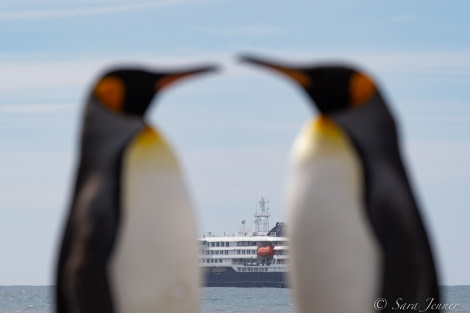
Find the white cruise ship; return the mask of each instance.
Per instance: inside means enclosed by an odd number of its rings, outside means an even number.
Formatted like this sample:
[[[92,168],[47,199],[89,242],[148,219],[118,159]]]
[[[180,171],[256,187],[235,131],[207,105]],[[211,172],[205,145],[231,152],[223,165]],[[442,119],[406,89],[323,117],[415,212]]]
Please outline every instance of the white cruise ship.
[[[215,236],[209,233],[199,239],[200,247],[200,263],[204,276],[204,286],[209,287],[273,287],[282,288],[287,287],[286,276],[288,269],[288,241],[285,235],[284,223],[278,222],[274,227],[270,228],[269,223],[269,209],[265,200],[261,198],[259,202],[259,209],[255,214],[255,230],[250,232],[244,230],[245,221],[242,221],[242,230],[232,236]]]

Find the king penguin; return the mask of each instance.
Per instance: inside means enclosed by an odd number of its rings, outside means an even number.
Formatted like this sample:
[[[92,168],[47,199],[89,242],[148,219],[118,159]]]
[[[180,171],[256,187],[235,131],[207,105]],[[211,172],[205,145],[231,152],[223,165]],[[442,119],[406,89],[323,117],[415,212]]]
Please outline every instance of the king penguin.
[[[298,312],[348,313],[384,312],[425,310],[430,303],[439,303],[438,281],[429,240],[401,157],[396,124],[376,84],[369,75],[346,64],[322,64],[306,67],[293,66],[244,55],[243,61],[269,68],[288,76],[303,89],[320,114],[303,128],[294,143],[286,192],[287,230],[290,242],[291,270],[291,283]]]
[[[143,69],[121,68],[106,72],[94,85],[85,107],[81,136],[81,146],[75,185],[58,258],[56,281],[56,308],[58,313],[99,313],[198,312],[200,279],[196,238],[197,232],[190,197],[176,157],[169,144],[158,130],[148,126],[144,120],[144,114],[157,93],[181,78],[214,70],[214,66],[204,66],[189,70],[169,72],[151,72]]]

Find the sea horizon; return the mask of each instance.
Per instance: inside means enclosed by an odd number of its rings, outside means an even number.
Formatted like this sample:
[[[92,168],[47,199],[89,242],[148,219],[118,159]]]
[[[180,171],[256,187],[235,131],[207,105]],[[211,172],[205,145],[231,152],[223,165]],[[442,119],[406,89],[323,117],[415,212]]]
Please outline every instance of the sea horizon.
[[[248,287],[201,287],[200,300],[200,313],[294,313],[295,307],[291,288]],[[55,310],[55,298],[54,291],[55,285],[0,285],[0,312],[17,313],[53,313]],[[470,313],[470,285],[440,285],[441,295],[439,301],[433,299],[429,302],[441,305],[445,308],[440,312]],[[398,301],[389,301],[389,305],[398,306],[402,303]]]

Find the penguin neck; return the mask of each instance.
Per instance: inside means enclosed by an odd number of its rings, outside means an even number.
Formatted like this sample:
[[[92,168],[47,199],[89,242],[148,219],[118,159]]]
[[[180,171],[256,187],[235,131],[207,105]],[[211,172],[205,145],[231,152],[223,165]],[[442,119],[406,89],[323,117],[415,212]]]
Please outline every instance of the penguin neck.
[[[84,114],[84,120],[81,138],[81,153],[82,161],[92,161],[90,164],[105,162],[118,151],[122,150],[126,144],[142,129],[146,126],[141,118],[135,117],[123,116],[109,111],[103,107],[100,103],[92,98],[89,102]]]
[[[321,116],[316,119],[312,119],[303,129],[300,133],[295,142],[293,152],[294,162],[301,166],[302,163],[309,164],[312,162],[312,158],[324,158],[335,157],[351,150],[350,144],[347,136],[337,124],[331,119],[325,116]]]
[[[390,161],[393,163],[401,162],[398,140],[397,128],[392,115],[379,94],[377,94],[361,107],[334,115],[332,118],[347,134],[351,141],[362,158],[372,158]]]

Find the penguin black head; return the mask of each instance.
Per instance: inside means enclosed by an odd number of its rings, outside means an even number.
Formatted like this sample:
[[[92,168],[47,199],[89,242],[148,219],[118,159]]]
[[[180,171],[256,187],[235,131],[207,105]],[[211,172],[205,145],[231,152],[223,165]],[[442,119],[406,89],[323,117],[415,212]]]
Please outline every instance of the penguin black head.
[[[348,110],[359,107],[376,94],[377,90],[372,80],[366,75],[348,66],[332,65],[321,65],[313,67],[295,67],[283,65],[279,63],[270,62],[248,56],[242,56],[241,61],[267,67],[275,70],[289,77],[299,84],[310,97],[316,106],[322,114],[329,114]]]
[[[216,66],[206,66],[188,70],[171,72],[152,72],[141,69],[117,69],[109,71],[101,77],[94,87],[91,95],[96,98],[105,108],[112,112],[125,115],[142,116],[144,115],[152,100],[157,93],[168,86],[181,79],[193,75],[216,70]]]

